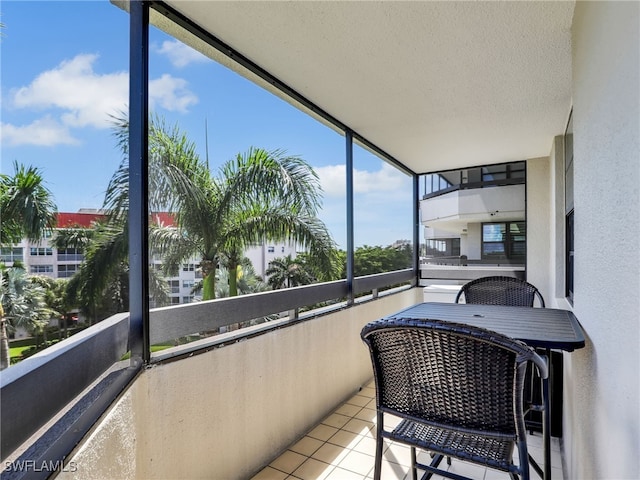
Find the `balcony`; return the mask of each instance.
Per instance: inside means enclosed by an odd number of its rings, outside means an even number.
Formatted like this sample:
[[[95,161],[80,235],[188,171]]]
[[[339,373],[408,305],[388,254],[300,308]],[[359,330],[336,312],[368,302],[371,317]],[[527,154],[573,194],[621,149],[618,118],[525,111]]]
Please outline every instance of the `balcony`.
[[[365,480],[373,478],[373,469],[375,454],[375,422],[376,418],[374,385],[370,382],[346,401],[256,475],[251,480],[299,479],[304,480]],[[383,454],[382,479],[404,480],[410,478],[410,450],[407,446],[390,442]],[[466,463],[455,462],[447,469],[456,474],[488,480],[510,479],[509,475]],[[563,479],[562,462],[559,439],[552,438],[552,476],[556,479]],[[528,441],[530,453],[537,462],[542,462],[542,435],[529,434]],[[429,463],[427,454],[419,452],[417,458],[418,462]],[[443,477],[433,476],[436,480]]]
[[[53,451],[78,445],[67,459],[60,478],[90,478],[96,476],[116,478],[250,478],[371,380],[370,360],[358,334],[365,323],[423,300],[421,289],[406,286],[378,294],[378,288],[414,280],[415,273],[410,270],[356,279],[354,290],[374,293],[359,298],[353,305],[337,304],[319,312],[298,314],[296,309],[305,304],[346,295],[345,281],[152,310],[150,326],[152,344],[193,332],[208,331],[275,311],[291,311],[288,317],[200,340],[153,354],[149,367],[139,371],[133,361],[115,362],[127,349],[128,315],[116,315],[2,373],[2,421],[3,455],[5,462],[44,461]],[[44,422],[61,406],[65,412],[53,426]],[[80,430],[98,419],[91,433],[84,437]],[[8,478],[23,478],[15,468],[3,474]],[[39,395],[24,397],[24,391],[39,391]]]
[[[343,304],[295,319],[295,310],[290,317],[203,339],[154,354],[150,365],[132,378],[132,365],[127,361],[109,365],[88,390],[65,406],[66,413],[53,426],[42,429],[4,461],[19,465],[31,461],[40,466],[48,453],[43,444],[55,450],[79,442],[60,469],[59,478],[234,478],[365,479],[373,476],[375,403],[369,354],[358,334],[364,324],[423,300],[422,289],[406,286],[384,294],[364,296],[351,307]],[[80,364],[65,371],[58,367],[91,356],[96,366],[103,354],[89,353],[96,341],[113,348],[113,356],[121,355],[126,348],[127,314],[120,314],[12,368],[3,379],[3,437],[23,433],[12,420],[25,421],[25,412],[40,412],[64,400],[54,393],[69,375],[88,370]],[[293,298],[341,290],[341,283],[300,288],[296,294],[281,292],[245,297],[245,311],[217,323],[211,319],[238,304],[237,298],[153,310],[151,325],[155,342],[207,324],[209,329],[245,319],[257,305],[276,304],[278,293],[292,307],[301,301]],[[384,478],[405,478],[408,471],[408,447],[391,443],[385,453]],[[105,410],[91,431],[84,437],[72,434],[91,416],[100,412],[91,411],[100,404]],[[24,391],[39,383],[42,395],[13,402],[14,386]],[[483,469],[455,461],[451,471],[485,478]],[[383,283],[406,273],[397,273],[358,279],[362,288],[369,288],[372,282]],[[553,478],[562,479],[559,439],[554,438]],[[530,437],[532,454],[540,461],[542,454],[540,434]],[[22,478],[19,471],[5,471],[3,478]],[[504,478],[492,471],[490,478]]]
[[[81,416],[94,414],[95,390],[105,400],[122,388],[122,392],[101,416],[93,430],[80,441],[59,472],[59,478],[237,478],[364,479],[372,476],[374,448],[372,428],[375,420],[375,405],[370,358],[358,334],[364,324],[422,300],[422,289],[406,287],[384,295],[365,296],[351,307],[343,306],[295,320],[288,318],[204,339],[154,354],[151,364],[124,387],[132,368],[128,361],[107,368],[90,390],[66,405],[67,412],[52,428],[41,430],[5,460],[16,465],[37,458],[44,444],[59,448],[70,441],[66,436],[83,421]],[[120,355],[126,347],[127,315],[118,315],[59,345],[14,367],[3,381],[3,428],[12,428],[11,418],[24,419],[23,411],[42,411],[42,406],[62,399],[49,396],[24,399],[11,411],[12,384],[24,389],[42,380],[43,370],[52,365],[58,373],[40,391],[55,390],[69,373],[56,368],[59,363],[72,363],[97,341],[112,346],[114,355]],[[185,329],[198,325],[204,318],[225,310],[229,300],[157,309],[151,319],[155,341]],[[408,470],[408,448],[391,444],[385,454],[385,478],[404,478]],[[562,478],[559,444],[554,438],[554,478]],[[454,461],[453,471],[477,475],[484,470]],[[541,456],[540,437],[531,437],[532,453]],[[336,285],[305,288],[307,297],[310,290],[335,290]],[[5,471],[2,478],[22,478],[17,471]],[[224,322],[238,322],[243,314],[231,316]],[[262,295],[261,304],[275,301]]]
[[[639,5],[633,2],[526,2],[504,3],[407,2],[407,10],[394,15],[394,2],[371,2],[363,12],[350,2],[309,2],[292,9],[286,1],[259,8],[250,2],[152,2],[152,19],[171,32],[187,29],[178,37],[242,71],[345,133],[348,149],[355,139],[414,175],[520,159],[526,160],[527,279],[541,288],[550,306],[573,309],[588,336],[586,348],[564,357],[563,470],[566,478],[634,478],[640,470],[640,416],[638,410],[638,332],[640,276],[638,170],[638,29]],[[67,458],[60,478],[252,478],[271,466],[284,479],[303,465],[284,467],[278,459],[289,450],[319,459],[316,451],[298,443],[307,436],[332,445],[338,438],[316,438],[315,428],[353,409],[346,407],[370,385],[370,366],[358,334],[363,323],[422,300],[423,290],[413,287],[308,317],[297,314],[299,290],[270,294],[276,312],[291,311],[292,315],[276,324],[258,325],[243,334],[236,331],[152,355],[150,361],[117,363],[129,348],[141,352],[138,317],[117,316],[2,373],[2,460]],[[154,311],[150,320],[152,342],[256,317],[264,296],[241,307],[235,300],[195,304]],[[149,25],[137,2],[114,2],[134,11],[132,53],[147,51],[141,33]],[[148,96],[144,62],[133,56],[132,93]],[[342,298],[351,286],[346,281],[311,290],[316,298]],[[131,116],[135,139],[143,139],[141,120],[147,112],[133,105]],[[346,456],[335,464],[326,457],[326,477],[346,466]],[[577,248],[569,266],[566,253],[569,226]],[[565,158],[565,140],[570,140],[576,154]],[[22,478],[25,472],[5,471],[2,478]],[[42,470],[28,476],[44,478],[49,475]],[[143,304],[144,291],[131,296]]]
[[[525,219],[525,184],[507,185],[490,188],[475,188],[457,189],[420,201],[422,223],[427,227],[455,234],[467,233],[467,225],[471,223],[513,221],[521,221]]]

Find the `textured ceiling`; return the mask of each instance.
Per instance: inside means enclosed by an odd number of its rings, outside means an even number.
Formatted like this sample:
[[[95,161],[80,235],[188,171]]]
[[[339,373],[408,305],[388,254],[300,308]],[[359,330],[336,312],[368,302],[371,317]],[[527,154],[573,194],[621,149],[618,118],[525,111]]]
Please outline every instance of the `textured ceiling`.
[[[563,132],[571,102],[571,26],[574,2],[441,2],[295,1],[291,2],[201,1],[179,1],[165,2],[266,70],[362,136],[375,144],[417,173],[545,156],[549,154],[553,137]]]

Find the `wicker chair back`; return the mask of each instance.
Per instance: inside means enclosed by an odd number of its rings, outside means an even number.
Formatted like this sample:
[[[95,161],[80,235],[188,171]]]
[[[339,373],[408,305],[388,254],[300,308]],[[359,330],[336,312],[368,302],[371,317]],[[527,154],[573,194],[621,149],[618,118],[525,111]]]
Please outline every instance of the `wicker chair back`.
[[[546,376],[546,364],[531,348],[520,342],[488,330],[450,322],[396,318],[371,322],[362,329],[361,336],[369,348],[374,371],[378,414],[378,441],[385,437],[448,456],[478,463],[514,474],[525,474],[523,478],[528,478],[528,461],[516,467],[511,460],[516,447],[523,459],[529,458],[527,454],[522,395],[526,365],[529,361],[537,363]],[[384,430],[384,413],[397,415],[404,420],[391,432]],[[381,443],[377,448],[377,458],[382,449]],[[376,470],[381,461],[376,458]]]
[[[544,300],[538,289],[533,285],[523,280],[511,277],[499,276],[492,276],[490,277],[482,277],[471,281],[463,285],[456,298],[457,304],[464,295],[465,303],[472,304],[506,305],[509,306],[524,306],[533,307],[537,296],[541,307],[545,306]]]

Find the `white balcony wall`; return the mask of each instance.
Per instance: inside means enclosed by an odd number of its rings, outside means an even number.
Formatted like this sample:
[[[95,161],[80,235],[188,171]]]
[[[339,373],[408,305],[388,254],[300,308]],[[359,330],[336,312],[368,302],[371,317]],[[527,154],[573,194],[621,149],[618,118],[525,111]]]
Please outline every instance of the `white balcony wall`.
[[[468,259],[481,259],[482,255],[482,228],[481,223],[472,223],[467,225],[466,244],[466,248],[462,249],[462,241],[461,244],[461,254],[467,255]]]
[[[551,201],[551,166],[550,156],[527,160],[527,276],[527,280],[538,288],[546,301],[556,295],[552,286],[552,274],[550,267],[552,260],[552,224],[554,220]]]
[[[422,223],[431,227],[461,234],[469,223],[476,223],[480,222],[525,220],[525,185],[510,185],[506,186],[459,190],[421,201],[420,206]]]
[[[452,232],[445,230],[443,230],[426,226],[424,229],[424,239],[435,239],[452,238]]]
[[[640,470],[640,380],[638,372],[640,361],[639,339],[640,335],[640,250],[638,246],[640,235],[640,159],[640,2],[577,2],[572,29],[573,56],[574,190],[575,220],[575,278],[574,311],[587,333],[587,347],[565,356],[565,394],[564,441],[568,478],[577,479],[609,478],[622,479],[638,478]]]
[[[71,457],[78,471],[60,473],[58,479],[153,479],[186,478],[237,479],[249,478],[371,379],[372,372],[369,354],[359,335],[364,324],[422,301],[423,289],[415,288],[346,309],[180,360],[146,368],[135,382],[113,406]]]

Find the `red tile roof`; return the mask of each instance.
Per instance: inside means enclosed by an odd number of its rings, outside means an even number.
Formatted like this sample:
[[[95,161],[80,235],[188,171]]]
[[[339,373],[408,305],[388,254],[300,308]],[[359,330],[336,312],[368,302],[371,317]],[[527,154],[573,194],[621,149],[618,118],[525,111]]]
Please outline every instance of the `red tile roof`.
[[[106,216],[101,213],[75,213],[59,212],[57,215],[57,228],[91,228],[94,223],[104,219]]]
[[[62,212],[57,213],[57,228],[91,228],[95,223],[105,219],[106,215],[103,213],[93,213],[79,212],[74,213]],[[174,215],[168,212],[159,212],[151,214],[150,222],[167,226],[175,226],[175,220]]]

